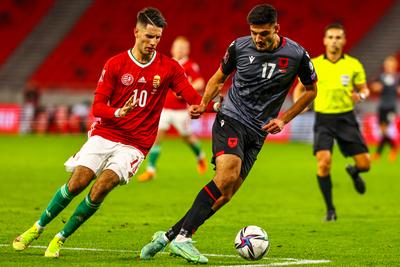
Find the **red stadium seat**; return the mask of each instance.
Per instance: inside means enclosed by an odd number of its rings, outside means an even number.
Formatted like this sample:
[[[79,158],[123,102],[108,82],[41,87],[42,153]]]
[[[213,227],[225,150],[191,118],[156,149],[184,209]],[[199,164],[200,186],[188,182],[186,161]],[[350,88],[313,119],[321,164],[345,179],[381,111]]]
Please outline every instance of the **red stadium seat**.
[[[12,52],[34,28],[40,20],[43,17],[54,2],[54,0],[21,0],[17,1],[13,0],[2,0],[0,3],[0,35],[2,40],[0,48],[0,65],[10,56]]]
[[[32,81],[46,88],[57,88],[64,87],[79,89],[87,89],[95,86],[103,65],[109,57],[133,46],[134,39],[133,32],[136,12],[148,4],[141,1],[118,1],[96,0],[78,22],[69,34],[32,77]],[[256,0],[242,1],[229,0],[211,1],[188,1],[184,0],[170,1],[154,0],[152,4],[163,12],[169,24],[159,47],[160,51],[169,54],[169,48],[174,38],[179,35],[185,35],[192,43],[192,57],[199,63],[206,78],[211,76],[217,68],[226,48],[234,38],[248,34],[248,27],[246,21],[246,16],[251,7],[260,2]],[[357,44],[386,11],[390,8],[395,0],[382,0],[378,2],[371,0],[360,1],[337,0],[334,4],[327,6],[325,2],[314,0],[306,0],[295,6],[291,1],[270,1],[278,10],[282,34],[300,43],[314,56],[324,51],[321,41],[324,27],[329,23],[341,21],[347,29],[348,35],[347,49]]]

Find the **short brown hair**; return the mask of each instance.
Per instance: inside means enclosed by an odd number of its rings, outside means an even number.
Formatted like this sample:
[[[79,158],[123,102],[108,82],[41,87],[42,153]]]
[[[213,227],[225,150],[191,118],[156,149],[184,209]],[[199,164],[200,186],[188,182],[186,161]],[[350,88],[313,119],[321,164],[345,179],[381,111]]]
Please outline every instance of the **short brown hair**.
[[[332,23],[328,25],[325,28],[324,33],[326,34],[327,31],[331,29],[338,29],[343,30],[344,34],[346,34],[346,32],[344,26],[340,23]]]
[[[151,7],[147,7],[138,12],[137,17],[137,23],[147,26],[147,24],[150,24],[157,27],[164,28],[167,24],[165,19],[161,13],[157,8]]]

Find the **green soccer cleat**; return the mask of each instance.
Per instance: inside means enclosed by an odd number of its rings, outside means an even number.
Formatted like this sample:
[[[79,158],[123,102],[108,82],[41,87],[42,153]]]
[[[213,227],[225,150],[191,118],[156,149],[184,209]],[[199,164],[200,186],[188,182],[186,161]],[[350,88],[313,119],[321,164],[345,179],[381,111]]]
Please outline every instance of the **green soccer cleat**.
[[[176,242],[175,240],[171,242],[170,247],[172,257],[173,256],[179,256],[185,259],[189,262],[204,264],[208,264],[208,259],[204,256],[195,248],[193,244],[195,242],[190,239],[188,241],[182,242]]]
[[[45,255],[43,256],[50,258],[58,258],[60,253],[60,250],[64,243],[64,242],[61,238],[56,235],[50,242],[45,252]]]
[[[13,246],[14,250],[19,251],[26,250],[24,249],[28,248],[31,243],[38,238],[43,231],[43,227],[42,229],[39,229],[36,222],[34,225],[22,234],[16,238],[13,242]]]
[[[141,250],[140,255],[140,259],[144,260],[148,260],[154,257],[156,253],[157,253],[164,249],[168,243],[164,238],[163,235],[166,233],[162,231],[157,231],[159,232],[154,233],[151,242],[144,246]]]

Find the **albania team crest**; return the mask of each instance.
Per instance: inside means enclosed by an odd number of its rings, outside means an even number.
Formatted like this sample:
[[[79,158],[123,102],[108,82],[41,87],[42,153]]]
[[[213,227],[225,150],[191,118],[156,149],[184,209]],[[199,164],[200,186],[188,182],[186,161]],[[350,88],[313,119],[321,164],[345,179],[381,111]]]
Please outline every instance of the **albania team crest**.
[[[123,85],[128,86],[132,85],[134,81],[134,80],[133,76],[129,73],[124,74],[121,78],[121,81]]]
[[[237,146],[238,142],[238,138],[228,138],[228,146],[231,148],[233,148]]]

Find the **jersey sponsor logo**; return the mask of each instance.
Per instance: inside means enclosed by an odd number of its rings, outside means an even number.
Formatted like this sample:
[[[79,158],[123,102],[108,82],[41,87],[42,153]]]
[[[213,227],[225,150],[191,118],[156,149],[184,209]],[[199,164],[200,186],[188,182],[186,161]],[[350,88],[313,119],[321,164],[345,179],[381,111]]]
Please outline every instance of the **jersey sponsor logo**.
[[[142,76],[138,81],[138,83],[146,83],[146,81],[144,77]]]
[[[238,138],[228,138],[228,146],[231,148],[233,148],[237,146],[238,142]]]
[[[129,73],[124,74],[121,78],[121,81],[123,85],[128,86],[132,85],[134,81],[134,80],[133,76]]]
[[[250,65],[252,62],[253,64],[253,62],[255,58],[254,56],[249,56]]]

